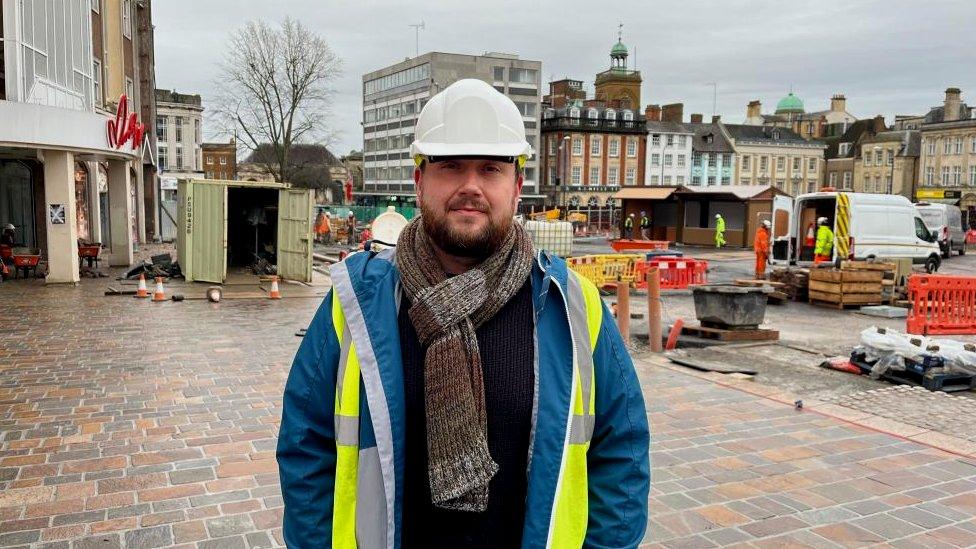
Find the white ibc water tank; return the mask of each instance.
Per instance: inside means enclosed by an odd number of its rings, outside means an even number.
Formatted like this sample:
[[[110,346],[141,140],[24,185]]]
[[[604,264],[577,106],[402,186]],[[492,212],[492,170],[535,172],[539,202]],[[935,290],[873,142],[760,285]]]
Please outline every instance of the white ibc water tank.
[[[571,254],[573,242],[573,224],[565,221],[545,221],[527,220],[524,225],[533,242],[535,250],[544,250],[565,258]]]

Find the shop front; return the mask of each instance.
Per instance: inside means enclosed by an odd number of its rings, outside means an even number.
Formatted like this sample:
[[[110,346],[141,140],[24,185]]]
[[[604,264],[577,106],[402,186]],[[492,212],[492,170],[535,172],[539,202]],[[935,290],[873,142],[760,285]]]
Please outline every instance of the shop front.
[[[79,280],[79,243],[101,243],[101,257],[108,265],[129,266],[133,258],[133,245],[140,233],[135,182],[137,178],[133,169],[141,160],[139,153],[141,138],[124,131],[131,121],[126,120],[113,137],[127,137],[110,142],[107,117],[97,113],[0,100],[0,198],[0,226],[14,225],[13,242],[8,253],[39,256],[46,269],[48,283],[73,283]]]

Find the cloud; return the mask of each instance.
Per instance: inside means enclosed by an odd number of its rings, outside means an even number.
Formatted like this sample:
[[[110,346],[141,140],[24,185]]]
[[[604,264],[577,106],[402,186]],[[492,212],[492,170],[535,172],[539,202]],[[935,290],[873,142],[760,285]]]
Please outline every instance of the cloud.
[[[361,75],[415,55],[415,32],[409,25],[424,20],[426,29],[420,32],[421,50],[476,54],[491,51],[511,52],[543,63],[543,79],[569,77],[584,80],[591,90],[594,74],[609,66],[608,50],[616,40],[617,24],[622,21],[624,40],[644,77],[642,103],[684,102],[686,112],[712,113],[712,82],[718,83],[717,110],[727,122],[742,122],[747,101],[760,99],[768,110],[792,87],[810,110],[826,109],[833,93],[845,93],[849,112],[863,118],[925,112],[941,102],[944,88],[957,85],[971,104],[976,104],[976,74],[972,69],[976,40],[971,24],[976,18],[976,3],[965,0],[831,0],[786,2],[770,0],[619,0],[611,4],[578,0],[533,2],[515,1],[422,2],[289,0],[274,2],[251,0],[157,0],[154,4],[157,86],[203,95],[205,104],[216,88],[217,67],[225,50],[227,33],[249,20],[259,18],[276,21],[289,14],[325,37],[344,62],[344,75],[337,81],[332,126],[339,134],[331,148],[338,154],[361,148]]]

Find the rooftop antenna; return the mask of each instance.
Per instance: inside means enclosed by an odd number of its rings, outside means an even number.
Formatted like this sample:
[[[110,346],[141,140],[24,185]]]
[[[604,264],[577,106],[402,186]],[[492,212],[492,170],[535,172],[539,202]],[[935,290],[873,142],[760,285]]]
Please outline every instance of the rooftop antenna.
[[[622,29],[623,25],[622,22],[618,22],[618,42],[622,42]]]
[[[705,83],[713,87],[713,105],[712,114],[713,118],[716,114],[717,106],[717,82]]]
[[[419,56],[419,41],[420,31],[425,29],[425,23],[422,19],[421,22],[417,24],[408,24],[415,29],[416,50],[416,56]]]

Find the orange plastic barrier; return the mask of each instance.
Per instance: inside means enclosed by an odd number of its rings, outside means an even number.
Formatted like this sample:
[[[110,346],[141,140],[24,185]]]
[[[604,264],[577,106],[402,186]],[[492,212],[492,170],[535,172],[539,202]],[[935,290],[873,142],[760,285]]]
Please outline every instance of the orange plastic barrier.
[[[911,334],[926,335],[959,335],[976,334],[976,277],[969,277],[942,275],[911,275],[908,280],[909,301],[913,304],[906,320],[906,331]]]
[[[646,289],[646,278],[648,267],[657,266],[660,271],[660,283],[662,289],[687,289],[690,285],[707,283],[707,261],[678,257],[658,257],[647,261],[642,255],[608,254],[575,257],[567,259],[569,267],[601,288],[615,286],[617,282],[626,282],[639,289]]]
[[[680,257],[658,257],[641,263],[638,267],[637,281],[637,288],[644,288],[646,284],[646,272],[648,267],[653,266],[658,267],[660,274],[660,284],[662,289],[687,289],[692,285],[707,284],[707,261]]]

